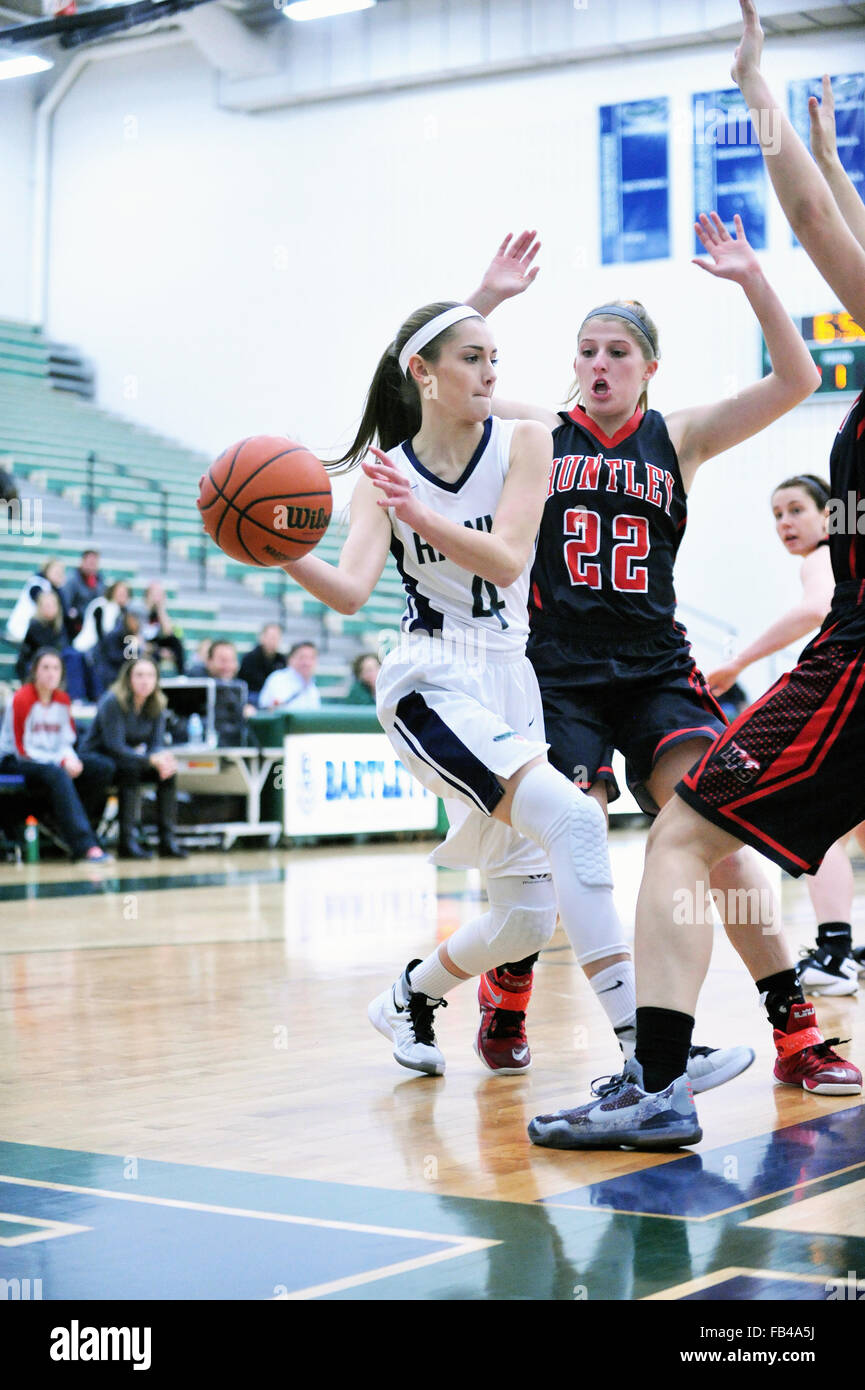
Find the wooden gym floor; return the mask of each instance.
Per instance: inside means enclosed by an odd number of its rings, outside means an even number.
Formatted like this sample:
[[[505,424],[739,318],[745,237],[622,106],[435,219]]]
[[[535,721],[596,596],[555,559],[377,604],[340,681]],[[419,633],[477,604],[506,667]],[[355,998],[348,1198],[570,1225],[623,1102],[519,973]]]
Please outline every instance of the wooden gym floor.
[[[445,1078],[422,1078],[400,1069],[366,1019],[366,1004],[415,956],[423,956],[479,908],[478,878],[431,868],[423,844],[196,855],[182,864],[0,867],[0,1279],[39,1280],[43,1299],[778,1299],[826,1299],[865,1269],[865,1109],[857,1098],[819,1098],[772,1084],[772,1039],[753,986],[720,930],[698,1017],[696,1042],[750,1044],[758,1056],[749,1072],[699,1099],[704,1142],[684,1155],[568,1154],[532,1148],[525,1133],[531,1115],[587,1098],[591,1079],[619,1069],[607,1023],[560,932],[540,960],[528,1026],[535,1066],[520,1078],[485,1072],[472,1049],[477,1000],[471,983],[453,993],[436,1029],[449,1066]],[[611,836],[619,909],[632,922],[645,832],[623,829]],[[823,1033],[853,1040],[842,1051],[865,1067],[862,997],[817,1001]],[[785,919],[795,945],[810,943],[815,928],[804,885],[783,880]],[[865,942],[865,909],[859,900],[853,939]]]

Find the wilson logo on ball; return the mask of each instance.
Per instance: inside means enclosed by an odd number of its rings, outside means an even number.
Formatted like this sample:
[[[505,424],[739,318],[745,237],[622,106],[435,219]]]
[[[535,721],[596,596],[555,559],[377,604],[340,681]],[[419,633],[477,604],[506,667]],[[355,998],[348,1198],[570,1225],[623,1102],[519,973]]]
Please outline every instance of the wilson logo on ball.
[[[329,476],[321,462],[302,445],[285,437],[259,436],[243,440],[223,452],[202,478],[198,504],[205,530],[225,554],[238,561],[257,566],[277,565],[301,558],[317,544],[328,525],[333,507]]]

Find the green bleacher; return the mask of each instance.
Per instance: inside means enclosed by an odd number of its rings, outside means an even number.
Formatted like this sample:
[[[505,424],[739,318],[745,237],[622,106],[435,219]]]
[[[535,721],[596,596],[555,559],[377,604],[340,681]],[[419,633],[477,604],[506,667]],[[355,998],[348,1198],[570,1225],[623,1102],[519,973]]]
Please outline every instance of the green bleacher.
[[[156,544],[162,544],[165,524],[170,552],[196,562],[204,551],[208,572],[241,584],[255,594],[284,598],[286,611],[298,620],[308,619],[312,631],[347,636],[360,645],[373,643],[382,630],[394,631],[403,608],[403,590],[392,558],[368,604],[355,615],[337,615],[275,572],[244,565],[227,558],[203,532],[196,504],[199,480],[210,459],[148,429],[103,410],[74,394],[53,388],[49,375],[49,346],[37,326],[0,319],[0,463],[24,485],[85,508],[91,478],[95,496],[94,514],[109,524],[130,530]],[[46,528],[37,547],[16,536],[14,549],[0,533],[0,634],[26,578],[52,554],[73,569],[80,556],[81,542],[64,544],[57,529]],[[236,642],[242,651],[254,644],[258,623],[228,625],[218,617],[218,606],[204,595],[180,597],[170,581],[166,585],[169,612],[181,628],[188,652],[203,638],[219,634]],[[316,550],[325,559],[335,560],[346,534],[333,525]],[[0,680],[8,680],[14,665],[14,651],[4,645],[0,650]],[[110,578],[129,578],[137,595],[146,576],[112,565]],[[341,688],[342,679],[334,675],[329,683]]]

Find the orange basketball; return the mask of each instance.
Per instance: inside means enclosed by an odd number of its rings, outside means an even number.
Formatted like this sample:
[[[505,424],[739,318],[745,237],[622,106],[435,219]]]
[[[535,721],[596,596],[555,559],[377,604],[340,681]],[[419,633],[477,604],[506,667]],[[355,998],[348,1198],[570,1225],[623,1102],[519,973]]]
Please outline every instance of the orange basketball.
[[[319,542],[328,525],[333,507],[330,480],[322,463],[302,445],[285,437],[259,436],[243,440],[223,452],[202,477],[198,505],[206,532],[227,555],[241,562],[261,566],[273,566],[301,558]]]

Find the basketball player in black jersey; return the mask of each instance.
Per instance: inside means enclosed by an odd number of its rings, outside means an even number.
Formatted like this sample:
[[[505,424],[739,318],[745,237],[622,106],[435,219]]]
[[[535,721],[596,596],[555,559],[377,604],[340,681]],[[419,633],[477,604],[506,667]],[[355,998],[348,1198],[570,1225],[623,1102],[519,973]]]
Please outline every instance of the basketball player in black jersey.
[[[696,229],[711,259],[698,262],[708,272],[741,285],[763,330],[774,370],[730,400],[679,411],[666,418],[647,408],[647,386],[658,367],[658,332],[642,305],[628,300],[600,306],[586,317],[579,331],[573,408],[560,412],[494,400],[495,413],[540,420],[553,430],[554,460],[532,576],[531,634],[527,652],[539,678],[551,762],[604,805],[619,794],[611,768],[614,747],[625,755],[630,785],[643,808],[652,814],[669,800],[678,781],[727,725],[691,655],[684,629],[676,623],[673,565],[686,523],[688,491],[700,464],[757,433],[812,392],[819,379],[804,343],[759,266],[739,219],[732,237],[715,214],[702,217]],[[771,888],[752,850],[732,854],[714,867],[710,885],[730,937],[762,993],[765,982],[794,967],[787,941],[774,930]],[[487,973],[479,990],[482,1020],[476,1049],[493,1069],[509,1047],[525,1044],[523,1019],[531,987],[533,961],[526,959]],[[626,1060],[634,1054],[636,1001],[632,960],[613,950],[586,955],[571,945],[619,1037]],[[524,233],[511,248],[505,241],[470,302],[486,312],[532,282],[533,234]],[[723,1060],[724,1071],[703,1089],[746,1068],[755,1054],[741,1048],[701,1051],[707,1075]],[[508,1006],[520,1021],[508,1027]],[[692,1082],[697,1059],[692,1054],[688,1064]]]
[[[802,640],[822,624],[830,610],[835,586],[827,528],[827,505],[832,492],[827,481],[812,474],[800,474],[782,481],[773,491],[771,500],[777,533],[787,552],[800,558],[801,598],[745,648],[707,676],[712,694],[720,697],[749,665]],[[816,948],[805,953],[796,970],[805,994],[854,995],[858,992],[858,974],[865,969],[865,949],[852,947],[853,868],[846,852],[846,835],[828,849],[817,872],[806,881],[818,924]]]
[[[637,910],[636,951],[638,994],[636,1055],[620,1076],[595,1089],[596,1100],[579,1108],[534,1118],[528,1130],[533,1142],[551,1147],[675,1148],[703,1137],[685,1073],[696,1003],[711,953],[711,931],[697,917],[678,927],[675,906],[684,890],[696,903],[712,866],[747,842],[796,875],[815,871],[829,846],[863,819],[865,807],[865,537],[855,526],[829,537],[835,585],[832,607],[818,636],[805,648],[796,667],[736,719],[679,785],[653,827]],[[865,323],[865,211],[851,183],[837,171],[827,183],[775,100],[759,68],[763,36],[753,0],[740,0],[745,30],[734,60],[733,75],[748,103],[774,189],[799,242],[854,320]],[[861,1087],[861,1074],[824,1043],[792,971],[768,981],[765,1000],[780,1050],[775,1076],[813,1090],[815,1069],[842,1094]],[[829,458],[832,498],[855,501],[854,516],[865,512],[865,396],[862,392],[842,424]]]

